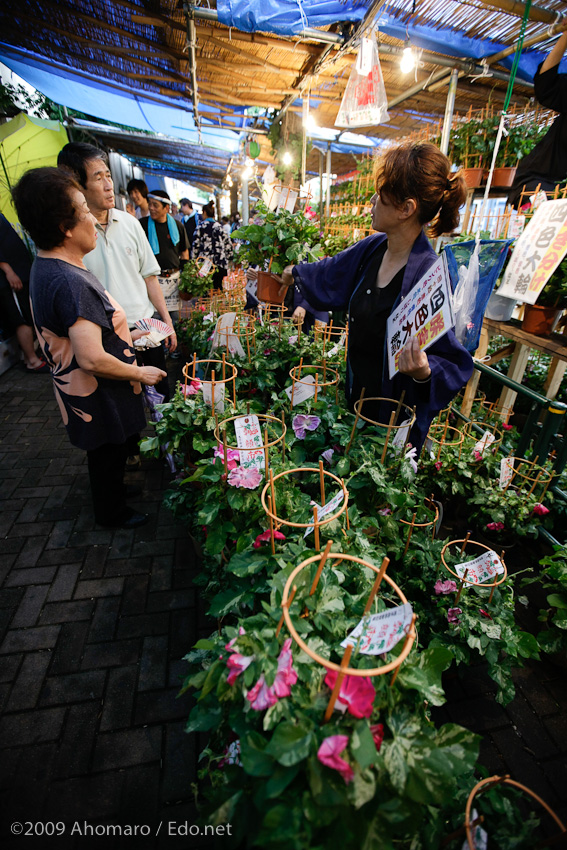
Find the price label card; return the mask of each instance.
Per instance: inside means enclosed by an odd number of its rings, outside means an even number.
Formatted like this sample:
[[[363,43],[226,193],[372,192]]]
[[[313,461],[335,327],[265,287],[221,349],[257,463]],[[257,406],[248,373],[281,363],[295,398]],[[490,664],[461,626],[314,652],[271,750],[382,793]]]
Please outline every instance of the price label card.
[[[217,321],[211,345],[211,352],[217,347],[222,344],[226,344],[227,335],[232,331],[236,316],[236,312],[222,314]]]
[[[222,413],[225,408],[224,402],[225,392],[225,383],[215,383],[214,388],[214,407],[215,411]],[[211,407],[213,406],[212,389],[213,386],[211,381],[201,381],[201,387],[205,404]]]
[[[344,498],[344,493],[341,489],[324,507],[317,506],[317,516],[318,520],[322,519],[326,516],[334,511],[342,502]],[[304,534],[305,539],[313,530],[314,526],[310,525],[306,530]]]
[[[345,648],[349,645],[356,646],[362,654],[373,655],[378,655],[388,652],[402,639],[407,635],[412,620],[413,612],[410,602],[377,614],[373,614],[362,619],[354,629],[340,645]]]
[[[500,470],[499,485],[500,489],[504,489],[509,483],[512,480],[514,468],[514,458],[511,457],[501,459]]]
[[[478,822],[473,828],[473,839],[475,850],[487,850],[488,844],[488,834]],[[473,808],[471,815],[471,824],[474,824],[480,818],[477,810]],[[466,839],[461,850],[470,850],[469,842]]]
[[[265,464],[265,457],[263,449],[263,441],[258,418],[255,414],[237,418],[234,423],[236,439],[240,452],[240,466],[246,468],[264,468]]]
[[[401,450],[406,443],[409,433],[411,422],[411,420],[407,419],[403,422],[402,422],[395,435],[392,441],[392,446],[398,450]]]
[[[489,431],[485,431],[483,435],[479,441],[475,445],[472,453],[477,452],[483,455],[486,450],[495,440],[495,436],[491,433]]]
[[[240,357],[244,358],[245,354],[243,347],[238,337],[233,334],[229,334],[226,339],[226,343],[228,350],[230,354],[235,354]]]
[[[199,270],[199,275],[203,277],[207,276],[210,272],[212,267],[212,262],[210,258],[206,258]]]
[[[292,406],[294,407],[299,404],[315,395],[315,378],[313,375],[309,375],[301,379],[301,382],[297,381],[290,387],[286,388],[285,392],[290,400],[292,399],[292,392],[293,394],[293,401]]]
[[[337,343],[328,351],[326,352],[325,357],[330,357],[334,356],[344,347],[346,339],[346,333],[343,332]]]
[[[474,584],[480,584],[485,583],[490,580],[494,580],[496,576],[504,573],[504,567],[497,553],[492,550],[489,550],[471,561],[456,565],[455,570],[459,577],[463,578],[466,570],[467,572],[466,580]]]

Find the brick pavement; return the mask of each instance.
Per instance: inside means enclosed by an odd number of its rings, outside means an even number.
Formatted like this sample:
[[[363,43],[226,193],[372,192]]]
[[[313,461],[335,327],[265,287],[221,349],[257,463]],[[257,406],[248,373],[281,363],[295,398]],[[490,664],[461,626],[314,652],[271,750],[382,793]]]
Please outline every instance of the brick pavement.
[[[4,847],[149,847],[198,849],[207,845],[197,838],[131,838],[121,841],[67,834],[74,823],[152,825],[195,821],[191,784],[195,780],[200,743],[182,729],[190,708],[189,696],[177,698],[185,654],[198,637],[211,632],[191,581],[197,568],[190,540],[160,502],[171,475],[159,461],[146,462],[127,479],[145,486],[135,506],[151,514],[150,524],[136,531],[97,529],[91,515],[85,455],[68,444],[48,376],[27,375],[17,366],[0,377],[0,725],[1,838]],[[544,662],[516,672],[518,696],[506,709],[495,703],[492,684],[481,667],[466,670],[463,678],[451,673],[445,678],[448,704],[434,713],[437,720],[461,723],[484,736],[480,759],[492,774],[507,772],[535,790],[567,820],[567,687],[564,672]],[[6,826],[15,821],[65,821],[67,838],[37,837],[6,842]]]

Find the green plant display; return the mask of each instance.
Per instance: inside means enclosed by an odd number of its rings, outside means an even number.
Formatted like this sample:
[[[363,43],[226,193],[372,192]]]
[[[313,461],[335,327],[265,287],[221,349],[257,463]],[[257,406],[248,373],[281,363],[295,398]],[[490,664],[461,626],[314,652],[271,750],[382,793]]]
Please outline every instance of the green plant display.
[[[190,295],[193,297],[198,297],[202,295],[206,295],[212,287],[212,283],[215,267],[213,266],[207,274],[202,275],[200,271],[201,265],[197,260],[188,260],[185,265],[181,273],[179,284],[179,291]]]

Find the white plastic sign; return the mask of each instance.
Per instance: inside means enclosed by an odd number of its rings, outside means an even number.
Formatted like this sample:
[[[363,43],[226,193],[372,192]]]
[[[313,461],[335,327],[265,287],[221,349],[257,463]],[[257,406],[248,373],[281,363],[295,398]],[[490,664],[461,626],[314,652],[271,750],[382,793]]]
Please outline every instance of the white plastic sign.
[[[341,489],[324,507],[317,506],[317,519],[319,521],[332,512],[342,503],[344,497],[344,493]],[[310,525],[306,530],[304,534],[304,538],[308,536],[313,530],[314,526]]]
[[[407,635],[412,620],[413,612],[410,602],[377,614],[373,614],[362,619],[354,629],[341,644],[342,647],[357,646],[361,653],[367,655],[379,655],[388,652],[402,639]]]
[[[486,450],[495,440],[495,436],[491,433],[489,431],[485,431],[483,435],[479,441],[475,445],[472,453],[477,452],[483,455]]]
[[[207,276],[211,270],[212,266],[212,262],[210,258],[206,258],[202,265],[199,269],[199,275],[203,277]]]
[[[226,341],[226,335],[231,333],[236,316],[236,312],[230,312],[221,315],[218,319],[215,328],[211,345],[211,352],[222,343],[218,340],[222,332],[222,339]]]
[[[468,570],[466,578],[467,582],[474,584],[480,584],[485,583],[489,580],[493,580],[496,576],[504,573],[504,567],[498,555],[493,550],[489,550],[471,561],[456,565],[455,570],[459,577],[463,578],[466,570]]]
[[[406,443],[409,435],[409,431],[411,423],[411,419],[406,419],[399,427],[392,441],[392,446],[400,451]]]
[[[498,290],[499,295],[529,304],[534,304],[545,285],[567,252],[567,199],[544,202],[540,205],[518,240],[506,269],[502,283]]]
[[[221,413],[224,412],[225,383],[217,383],[215,380],[214,389],[214,410]],[[205,404],[211,407],[213,406],[212,393],[212,381],[201,381],[201,387]]]
[[[398,307],[387,320],[387,336],[389,371],[390,378],[394,377],[398,369],[399,355],[409,339],[416,337],[422,351],[427,349],[453,326],[452,300],[445,254],[442,254],[432,267],[428,270],[418,283],[400,303]]]
[[[299,404],[315,395],[315,376],[309,375],[301,379],[301,382],[297,381],[290,387],[286,388],[285,392],[290,400],[292,399],[292,392],[293,394],[293,401],[292,406],[294,407]]]
[[[514,457],[508,457],[506,458],[502,458],[500,468],[499,485],[500,489],[505,489],[511,480],[512,480],[514,468]]]
[[[473,839],[475,850],[487,850],[488,844],[488,834],[478,822],[473,829]],[[477,810],[473,808],[471,815],[471,823],[473,824],[480,818]],[[468,840],[465,841],[461,850],[470,850],[470,846]]]
[[[247,415],[234,420],[234,424],[237,444],[240,452],[240,466],[246,468],[256,468],[260,469],[265,467],[265,459],[262,436],[258,418],[256,415]]]

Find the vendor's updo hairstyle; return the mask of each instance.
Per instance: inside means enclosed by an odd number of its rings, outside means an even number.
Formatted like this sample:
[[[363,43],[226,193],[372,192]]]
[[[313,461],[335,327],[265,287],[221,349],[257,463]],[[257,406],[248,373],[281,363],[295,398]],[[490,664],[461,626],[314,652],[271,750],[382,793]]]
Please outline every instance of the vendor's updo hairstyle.
[[[20,223],[29,234],[38,248],[44,250],[51,250],[64,243],[65,231],[74,229],[82,213],[76,207],[71,193],[73,189],[81,191],[81,187],[68,171],[53,167],[42,167],[27,171],[12,190],[12,197]]]
[[[414,198],[417,204],[418,219],[422,225],[431,223],[430,234],[435,237],[453,231],[459,223],[459,210],[466,198],[466,184],[461,172],[451,174],[451,165],[447,157],[432,143],[405,143],[389,149],[379,158],[375,168],[375,186],[386,202],[400,208],[408,198]]]

